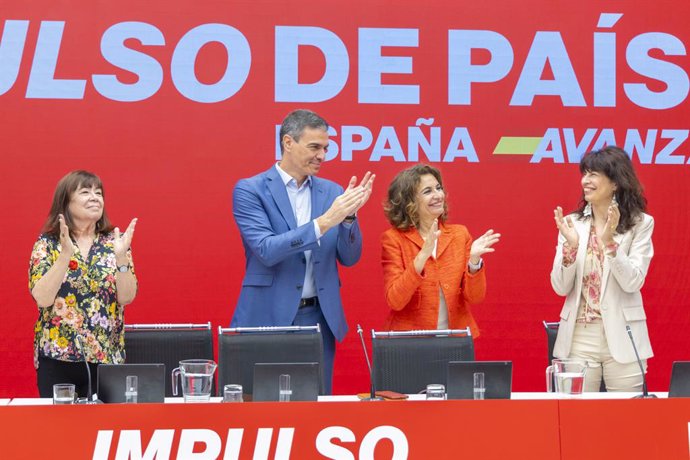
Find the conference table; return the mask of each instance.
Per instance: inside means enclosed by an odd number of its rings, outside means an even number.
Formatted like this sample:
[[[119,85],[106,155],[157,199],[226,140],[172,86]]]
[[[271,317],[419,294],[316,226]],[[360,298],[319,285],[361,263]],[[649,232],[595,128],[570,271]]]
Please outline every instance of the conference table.
[[[656,393],[659,399],[632,399],[634,393],[593,393],[564,399],[553,393],[513,393],[510,400],[426,401],[423,395],[412,395],[404,401],[364,402],[353,396],[323,396],[316,402],[269,403],[221,403],[218,397],[207,403],[184,403],[181,398],[168,398],[161,404],[53,405],[51,399],[17,398],[0,401],[0,413],[2,458],[141,459],[300,459],[497,459],[690,459],[690,398],[667,398],[665,393]]]

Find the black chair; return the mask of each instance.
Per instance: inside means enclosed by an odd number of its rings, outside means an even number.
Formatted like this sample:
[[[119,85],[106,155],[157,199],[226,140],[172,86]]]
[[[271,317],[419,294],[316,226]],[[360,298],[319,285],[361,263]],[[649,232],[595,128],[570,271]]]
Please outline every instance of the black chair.
[[[553,358],[553,351],[559,327],[560,322],[551,322],[543,321],[544,328],[547,335],[548,359],[548,364],[546,365],[551,365]]]
[[[373,378],[377,390],[389,390],[409,394],[418,393],[426,389],[426,385],[432,383],[446,384],[447,376],[447,365],[449,361],[471,361],[475,360],[473,341],[469,328],[454,330],[428,330],[381,332],[372,331],[373,367]]]
[[[560,323],[558,322],[552,322],[542,321],[544,326],[547,337],[548,359],[547,366],[551,366],[553,358],[553,351]],[[555,383],[552,377],[552,388],[555,388]]]
[[[679,397],[690,398],[690,361],[675,361],[673,364],[668,395],[669,398]]]
[[[324,394],[323,369],[323,351],[320,325],[314,326],[254,327],[218,328],[218,350],[219,356],[218,379],[219,394],[226,384],[242,384],[245,395],[251,395],[253,391],[254,364],[259,363],[288,363],[315,362],[319,363],[319,382],[320,394]]]
[[[165,367],[165,388],[166,396],[172,396],[172,382],[171,373],[174,368],[179,367],[179,361],[187,359],[205,359],[214,360],[213,343],[211,322],[203,324],[135,324],[125,325],[125,341],[126,363],[163,363]]]

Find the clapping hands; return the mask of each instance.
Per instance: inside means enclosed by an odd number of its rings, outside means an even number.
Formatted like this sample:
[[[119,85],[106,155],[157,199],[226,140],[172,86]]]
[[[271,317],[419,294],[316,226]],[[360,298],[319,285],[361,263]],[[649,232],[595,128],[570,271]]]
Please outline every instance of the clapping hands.
[[[137,218],[132,219],[132,220],[123,234],[120,233],[120,230],[117,226],[114,230],[114,237],[113,246],[114,252],[117,258],[121,259],[125,257],[127,252],[131,246],[135,228],[137,222]]]
[[[341,195],[336,198],[328,210],[321,216],[317,220],[322,234],[334,226],[340,224],[346,217],[354,215],[357,211],[363,207],[370,197],[373,189],[373,184],[375,179],[375,175],[368,171],[358,186],[357,184],[357,176],[352,176],[347,187]]]
[[[562,208],[558,205],[554,211],[554,219],[557,227],[560,233],[566,240],[568,244],[571,248],[577,248],[579,243],[579,236],[573,224],[571,216],[564,217]]]
[[[470,251],[470,262],[475,265],[479,263],[481,256],[486,253],[496,252],[493,245],[500,241],[501,233],[495,233],[491,228],[488,231],[478,238],[473,241]]]
[[[63,214],[59,214],[58,218],[60,230],[60,240],[61,250],[69,259],[76,252],[76,248],[70,236],[70,232],[69,228],[66,224],[65,219]]]

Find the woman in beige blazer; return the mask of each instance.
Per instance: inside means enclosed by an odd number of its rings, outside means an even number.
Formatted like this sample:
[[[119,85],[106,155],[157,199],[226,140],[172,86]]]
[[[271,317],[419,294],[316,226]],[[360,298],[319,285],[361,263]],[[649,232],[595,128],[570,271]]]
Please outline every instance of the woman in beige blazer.
[[[643,285],[653,254],[652,236],[654,219],[645,213],[646,201],[628,154],[618,147],[607,147],[584,155],[580,163],[582,195],[579,209],[564,218],[561,206],[554,210],[554,219],[559,231],[558,244],[551,274],[551,283],[555,293],[566,297],[560,316],[560,325],[553,356],[560,358],[574,358],[586,361],[588,365],[585,382],[585,391],[599,391],[602,376],[608,391],[639,391],[642,386],[642,377],[626,327],[630,326],[634,341],[646,372],[646,360],[653,356],[646,323],[646,316],[640,291]]]

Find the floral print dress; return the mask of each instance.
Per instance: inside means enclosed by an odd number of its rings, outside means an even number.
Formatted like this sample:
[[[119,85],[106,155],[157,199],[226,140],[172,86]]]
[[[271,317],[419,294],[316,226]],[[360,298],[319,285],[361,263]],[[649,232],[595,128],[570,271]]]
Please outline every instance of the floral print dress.
[[[65,361],[80,361],[84,359],[94,363],[123,363],[125,358],[124,347],[124,307],[117,303],[116,277],[117,267],[113,244],[113,233],[97,235],[86,258],[77,248],[69,263],[69,268],[52,306],[39,309],[39,315],[34,330],[34,365],[38,369],[38,358],[42,357]],[[57,260],[61,250],[59,239],[43,233],[37,240],[32,251],[29,270],[29,289],[32,290],[38,280],[42,278]],[[82,336],[85,357],[75,342],[76,335]],[[127,255],[133,273],[131,250]]]

